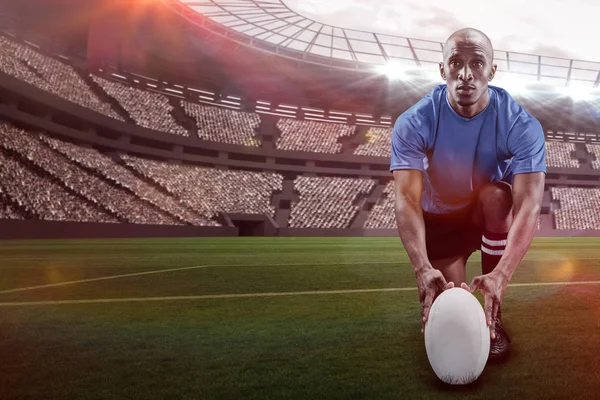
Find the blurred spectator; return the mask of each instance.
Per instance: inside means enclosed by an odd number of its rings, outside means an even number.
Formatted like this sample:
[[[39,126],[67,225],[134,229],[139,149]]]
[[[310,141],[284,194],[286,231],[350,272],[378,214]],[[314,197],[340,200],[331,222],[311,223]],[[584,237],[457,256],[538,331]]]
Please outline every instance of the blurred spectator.
[[[392,179],[386,186],[383,192],[383,196],[373,208],[363,226],[365,229],[393,229],[397,228],[395,217],[394,206],[395,197],[394,190],[394,182]]]
[[[283,150],[288,150],[314,152],[321,153],[341,153],[342,144],[337,142],[340,137],[349,137],[354,135],[356,127],[343,124],[333,123],[319,122],[307,120],[306,121],[283,118],[277,122],[277,128],[281,131],[281,135],[276,142],[276,148]]]
[[[129,190],[141,199],[145,200],[169,214],[176,217],[183,222],[189,223],[195,225],[215,225],[216,223],[200,216],[187,207],[182,204],[174,197],[164,193],[154,186],[137,177],[130,169],[118,164],[110,158],[106,156],[94,149],[75,145],[71,143],[41,135],[40,138],[47,143],[53,149],[65,155],[74,162],[86,168],[93,170],[116,185]]]
[[[0,186],[0,219],[22,219],[23,217],[21,214],[11,203],[8,196],[3,192]]]
[[[181,104],[186,113],[195,119],[197,124],[199,137],[204,140],[255,147],[260,146],[260,142],[255,137],[256,131],[260,124],[260,118],[258,114],[238,111],[216,107],[206,106],[185,101],[181,101]]]
[[[242,213],[267,214],[274,217],[275,209],[270,202],[273,192],[283,190],[283,177],[278,174],[270,173],[217,169],[188,165],[173,164],[125,155],[121,157],[126,164],[153,181],[157,183],[170,193],[178,197],[186,204],[209,219],[221,213]]]
[[[101,209],[87,204],[79,197],[71,193],[67,189],[51,180],[38,174],[25,165],[7,156],[4,152],[0,149],[0,187],[13,202],[24,208],[34,215],[43,220],[89,222],[118,222],[118,220]]]
[[[580,162],[572,157],[572,153],[575,152],[575,144],[571,143],[555,141],[546,141],[547,161],[547,167],[566,168],[579,168]]]
[[[359,145],[353,154],[366,156],[391,157],[391,142],[392,128],[370,127],[366,134],[366,143]]]
[[[556,229],[600,230],[600,189],[576,188],[551,188],[551,192],[552,200],[560,200],[560,209],[554,211]]]
[[[371,192],[376,184],[374,180],[355,178],[327,177],[314,177],[298,176],[294,183],[294,188],[299,194],[299,201],[292,204],[289,226],[293,228],[348,228],[359,210],[359,207],[353,204],[360,194],[367,194]]]
[[[141,224],[157,224],[177,225],[182,223],[178,220],[155,207],[149,203],[138,198],[128,191],[117,187],[100,178],[71,162],[60,154],[46,146],[28,133],[8,124],[0,123],[0,146],[18,153],[22,158],[27,160],[82,197],[117,216],[126,222]],[[71,205],[75,208],[76,204]]]
[[[159,131],[185,136],[189,135],[188,131],[178,124],[172,115],[173,107],[170,105],[167,97],[161,94],[135,88],[121,83],[108,80],[92,74],[93,80],[101,86],[105,92],[119,102],[137,124],[143,127]]]
[[[124,120],[111,107],[108,103],[103,102],[89,87],[72,67],[40,53],[26,46],[17,43],[0,35],[0,70],[41,89],[45,90],[65,99],[91,109],[97,112],[119,120]]]
[[[586,146],[587,150],[589,153],[594,155],[595,156],[595,160],[593,160],[591,165],[593,169],[600,169],[600,144],[587,144]]]

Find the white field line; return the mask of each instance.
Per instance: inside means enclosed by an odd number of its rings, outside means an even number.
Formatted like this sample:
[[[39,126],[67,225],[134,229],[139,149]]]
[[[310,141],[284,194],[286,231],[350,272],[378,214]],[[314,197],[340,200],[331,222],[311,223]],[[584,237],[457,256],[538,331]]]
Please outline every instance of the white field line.
[[[116,279],[139,276],[164,273],[188,270],[199,269],[208,267],[208,265],[201,265],[199,266],[195,266],[176,268],[157,270],[124,274],[114,275],[92,278],[48,284],[26,287],[3,290],[0,291],[0,294],[6,294],[27,291],[56,287],[92,282]]]
[[[234,294],[197,295],[183,296],[147,297],[121,298],[93,299],[67,300],[34,301],[14,302],[0,302],[0,307],[38,306],[51,305],[70,305],[91,304],[114,303],[141,302],[180,301],[223,299],[242,298],[278,297],[289,296],[318,295],[352,294],[361,293],[372,293],[395,292],[413,291],[417,289],[416,287],[404,287],[398,288],[360,289],[340,290],[318,291],[276,292]],[[552,286],[583,285],[600,285],[600,281],[580,281],[570,282],[567,281],[563,282],[552,282],[522,283],[510,284],[509,287],[529,287]]]
[[[3,290],[0,290],[0,295],[47,288],[64,286],[83,283],[107,280],[146,275],[164,273],[177,271],[190,270],[212,267],[251,267],[254,265],[238,264],[221,264],[217,265],[206,265],[167,269],[133,273],[115,275],[70,281],[26,287]],[[256,265],[253,266],[320,266],[343,265],[385,264],[393,264],[397,262],[342,262],[340,263],[287,263]]]

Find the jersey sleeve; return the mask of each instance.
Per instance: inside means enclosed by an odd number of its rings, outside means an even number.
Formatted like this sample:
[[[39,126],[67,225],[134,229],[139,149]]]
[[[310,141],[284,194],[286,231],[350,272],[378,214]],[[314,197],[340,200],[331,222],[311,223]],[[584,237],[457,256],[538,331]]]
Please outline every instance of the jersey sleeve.
[[[508,135],[508,148],[513,157],[511,167],[513,174],[540,172],[546,172],[546,162],[545,139],[543,129],[539,122],[535,119],[530,117],[527,121],[521,123],[519,122],[513,127],[513,131]]]
[[[390,166],[390,171],[411,169],[425,171],[425,169],[423,161],[426,155],[426,144],[424,136],[416,129],[408,118],[400,116],[395,123],[392,133],[392,144]]]

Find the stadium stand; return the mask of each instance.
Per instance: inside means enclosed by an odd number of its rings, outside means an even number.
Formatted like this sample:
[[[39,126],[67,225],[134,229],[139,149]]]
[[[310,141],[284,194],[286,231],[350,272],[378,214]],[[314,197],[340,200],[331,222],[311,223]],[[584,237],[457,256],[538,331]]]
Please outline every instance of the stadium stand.
[[[363,226],[366,229],[396,229],[396,224],[394,210],[394,201],[395,197],[394,192],[394,182],[392,179],[386,186],[383,193],[383,197],[372,209],[368,217]]]
[[[38,219],[58,221],[93,222],[118,222],[118,220],[101,209],[82,202],[82,199],[72,193],[68,189],[48,178],[40,175],[27,166],[10,157],[4,151],[0,150],[0,186],[7,197]]]
[[[119,102],[120,105],[126,110],[137,125],[151,129],[178,135],[187,136],[189,135],[188,131],[178,124],[172,115],[173,107],[166,96],[146,90],[139,89],[94,75],[92,75],[92,79],[110,96]]]
[[[80,167],[45,145],[30,134],[11,125],[3,123],[0,126],[0,146],[17,154],[37,167],[82,197],[104,209],[123,221],[140,224],[173,225],[181,225],[180,221],[158,209],[149,203],[138,198],[128,191],[113,185]]]
[[[586,148],[589,153],[594,155],[595,156],[595,160],[593,160],[591,164],[593,169],[600,169],[600,145],[598,144],[586,144]]]
[[[580,162],[571,156],[576,149],[574,143],[555,141],[546,141],[547,161],[547,167],[566,168],[580,168]]]
[[[260,146],[260,141],[255,138],[255,130],[260,126],[260,118],[258,114],[238,111],[211,106],[206,106],[185,101],[181,101],[181,105],[186,113],[195,119],[198,129],[197,133],[200,138],[204,140],[255,147]]]
[[[340,153],[343,145],[337,141],[342,137],[349,137],[354,135],[356,127],[342,124],[297,120],[285,118],[281,118],[277,123],[277,127],[281,132],[281,136],[276,139],[276,147],[281,150],[285,150],[304,151],[322,153]]]
[[[592,189],[586,188],[551,188],[551,193],[552,199],[560,201],[560,209],[554,211],[556,229],[600,230],[600,189],[596,188]]]
[[[356,155],[370,156],[387,157],[391,157],[391,146],[392,128],[388,128],[370,127],[366,134],[366,143],[360,144],[356,149],[354,153]]]
[[[94,171],[115,184],[132,192],[138,197],[145,200],[169,214],[177,218],[182,222],[200,226],[217,225],[214,222],[200,216],[180,203],[178,199],[159,190],[157,186],[148,183],[142,179],[138,178],[130,169],[118,164],[109,157],[94,149],[75,145],[67,142],[41,135],[39,137],[53,149],[65,155],[72,161],[84,167]]]
[[[367,194],[374,189],[376,181],[368,179],[332,177],[314,177],[300,176],[295,179],[294,188],[299,194],[299,200],[292,203],[289,226],[293,228],[348,228],[359,209],[353,202],[361,194]]]
[[[0,219],[23,219],[24,217],[11,203],[8,196],[2,191],[2,187],[0,185]]]
[[[19,44],[3,36],[0,36],[0,70],[30,84],[85,107],[118,120],[124,120],[121,116],[95,94],[72,67],[40,53],[27,46]]]
[[[276,209],[269,202],[274,191],[281,191],[283,187],[283,176],[278,174],[246,171],[223,170],[187,165],[172,164],[165,162],[144,159],[123,154],[122,158],[126,164],[161,186],[168,192],[180,198],[187,205],[197,212],[208,218],[216,217],[221,213],[234,213],[267,214],[273,217]]]

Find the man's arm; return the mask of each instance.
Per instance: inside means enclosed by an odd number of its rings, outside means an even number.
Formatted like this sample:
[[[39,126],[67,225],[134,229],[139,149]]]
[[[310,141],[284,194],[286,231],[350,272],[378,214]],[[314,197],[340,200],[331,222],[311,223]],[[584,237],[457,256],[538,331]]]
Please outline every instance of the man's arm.
[[[428,317],[430,308],[437,292],[455,286],[452,282],[448,284],[444,278],[442,273],[432,267],[427,255],[425,235],[425,227],[421,202],[423,187],[423,174],[421,170],[397,170],[393,171],[395,184],[395,214],[399,235],[411,262],[417,282],[422,311],[422,333]]]
[[[466,284],[462,287],[470,291],[480,290],[484,293],[485,311],[486,317],[493,339],[495,335],[495,321],[503,299],[505,290],[517,267],[529,248],[535,233],[537,221],[540,213],[544,189],[545,176],[543,172],[516,174],[513,180],[513,222],[509,231],[505,251],[495,269],[489,274],[475,277],[468,288]]]
[[[513,222],[508,234],[507,242],[504,254],[495,270],[501,272],[509,282],[514,272],[531,245],[536,229],[538,218],[540,214],[545,182],[545,174],[541,172],[536,173],[518,174],[514,176],[512,192],[513,192]]]
[[[416,273],[425,268],[431,266],[427,257],[425,237],[425,228],[421,203],[421,199],[423,188],[423,173],[418,170],[397,170],[393,172],[395,187],[395,216],[400,237],[411,262]]]

